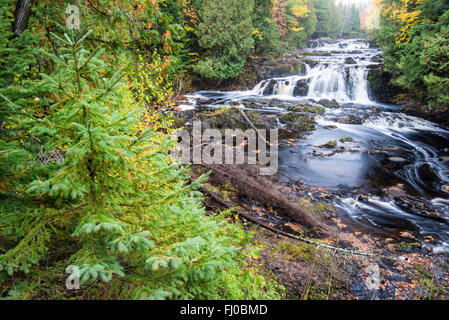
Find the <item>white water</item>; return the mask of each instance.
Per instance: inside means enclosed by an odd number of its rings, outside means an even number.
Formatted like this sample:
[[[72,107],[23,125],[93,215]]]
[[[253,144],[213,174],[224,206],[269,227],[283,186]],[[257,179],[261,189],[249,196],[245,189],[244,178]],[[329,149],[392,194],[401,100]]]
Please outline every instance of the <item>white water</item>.
[[[366,65],[370,58],[379,52],[375,50],[369,49],[366,43],[349,40],[334,44],[320,43],[318,47],[307,50],[310,52],[320,53],[333,51],[338,53],[327,56],[310,56],[319,63],[313,68],[306,64],[306,71],[305,75],[297,75],[288,77],[268,79],[260,82],[249,92],[254,95],[269,96],[295,97],[295,89],[300,79],[306,81],[308,85],[307,93],[302,97],[313,99],[334,99],[340,102],[372,103],[373,102],[369,97],[369,85],[367,80],[368,70]],[[346,64],[345,59],[351,57],[357,62],[354,64]],[[269,84],[275,82],[272,89],[269,92]],[[360,53],[365,59],[359,59]],[[350,54],[356,50],[358,54]]]
[[[307,184],[336,190],[340,193],[334,203],[340,211],[361,225],[378,229],[395,230],[412,230],[423,235],[437,236],[441,241],[435,251],[449,251],[449,167],[447,163],[449,159],[449,132],[433,123],[398,112],[396,107],[371,101],[369,84],[367,80],[368,70],[378,64],[370,60],[380,51],[369,47],[367,43],[359,40],[342,40],[332,44],[321,42],[301,55],[316,61],[304,65],[306,71],[302,74],[262,80],[252,90],[227,92],[211,91],[199,91],[189,96],[195,107],[197,102],[202,106],[217,108],[232,102],[257,101],[250,109],[266,112],[285,112],[285,107],[275,103],[271,104],[270,100],[280,100],[289,103],[302,102],[313,103],[323,99],[334,99],[341,104],[339,109],[326,108],[325,113],[316,118],[317,128],[296,147],[288,147],[280,150],[280,172],[289,179]],[[314,151],[324,152],[319,147],[330,140],[339,140],[350,136],[355,141],[339,145],[360,151],[337,153],[332,156],[315,156]],[[404,198],[388,195],[388,188],[396,185],[408,193]],[[361,123],[345,122],[344,118],[350,116],[358,117]],[[429,218],[427,214],[434,211],[439,212],[439,219]],[[389,159],[402,159],[400,164],[393,164]],[[425,205],[424,209],[413,205],[417,201]],[[276,118],[280,128],[282,123]],[[244,103],[237,106],[244,108]]]

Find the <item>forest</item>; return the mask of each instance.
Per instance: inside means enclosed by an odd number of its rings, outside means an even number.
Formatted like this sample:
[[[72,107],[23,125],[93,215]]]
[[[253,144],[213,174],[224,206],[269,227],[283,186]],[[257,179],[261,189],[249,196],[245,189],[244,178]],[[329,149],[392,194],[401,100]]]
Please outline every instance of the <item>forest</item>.
[[[430,215],[445,225],[449,187],[446,127],[449,123],[449,3],[445,0],[379,0],[374,4],[379,14],[379,26],[367,27],[364,18],[365,2],[324,0],[100,0],[70,1],[0,0],[0,299],[165,300],[218,300],[344,299],[373,297],[386,300],[385,286],[395,281],[382,280],[381,289],[354,294],[350,281],[366,282],[345,272],[349,258],[355,273],[366,269],[363,258],[384,255],[391,243],[395,250],[388,252],[391,266],[401,265],[395,254],[423,255],[421,269],[441,261],[424,253],[429,243],[436,248],[447,240],[422,219]],[[174,160],[171,153],[179,142],[174,134],[197,118],[214,129],[255,129],[257,137],[262,129],[280,129],[280,173],[274,178],[257,177],[246,165],[186,164]],[[402,126],[429,127],[442,135],[419,139],[408,136],[386,146],[374,143],[384,138],[374,137],[366,145],[355,129],[344,132],[345,126],[380,126],[367,111],[379,112],[390,129],[402,120]],[[358,214],[366,218],[381,203],[392,203],[406,215],[417,214],[420,219],[396,224],[396,218],[382,217],[386,229],[362,243],[360,233],[369,228],[342,215],[349,208],[371,208]],[[395,282],[395,299],[405,298],[405,288],[422,291],[414,297],[447,299],[444,278],[424,277],[413,261],[401,271],[413,280],[401,286]],[[363,157],[371,157],[383,167],[346,193],[357,174],[351,170],[348,180],[330,167],[357,169],[346,164],[359,154],[364,167],[372,164]],[[339,159],[315,175],[312,166],[303,173],[296,157],[290,166],[283,164],[299,154],[298,144],[318,149],[306,151],[318,161]],[[392,105],[405,105],[405,111],[392,115],[389,108],[384,112],[375,100]],[[182,107],[195,100],[193,114],[184,111]],[[274,151],[272,134],[262,140]],[[313,132],[329,131],[322,142]],[[340,108],[344,111],[337,116],[326,113]],[[400,212],[385,205],[382,212]],[[317,177],[328,172],[323,185]],[[379,193],[383,199],[370,202]],[[411,155],[414,149],[427,151]]]

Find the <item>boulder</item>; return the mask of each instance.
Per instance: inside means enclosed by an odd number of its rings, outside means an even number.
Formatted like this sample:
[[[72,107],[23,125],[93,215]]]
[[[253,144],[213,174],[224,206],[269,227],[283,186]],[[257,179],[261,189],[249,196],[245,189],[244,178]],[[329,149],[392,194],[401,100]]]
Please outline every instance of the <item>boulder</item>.
[[[309,84],[309,79],[302,79],[298,80],[295,89],[294,87],[293,95],[296,96],[306,96],[308,92]]]
[[[347,57],[345,60],[345,64],[356,64],[357,62],[351,57]]]
[[[285,123],[288,130],[293,131],[301,132],[314,130],[315,129],[316,121],[309,115],[301,114],[299,113],[289,112],[281,115],[281,121]]]
[[[327,108],[332,108],[337,109],[335,108],[340,108],[340,106],[336,100],[335,100],[322,99],[318,101],[318,105],[319,104]]]

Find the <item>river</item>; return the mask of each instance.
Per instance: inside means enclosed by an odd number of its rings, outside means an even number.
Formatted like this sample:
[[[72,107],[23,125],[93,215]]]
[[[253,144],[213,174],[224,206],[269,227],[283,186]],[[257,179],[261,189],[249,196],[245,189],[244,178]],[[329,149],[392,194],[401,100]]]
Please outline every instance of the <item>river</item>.
[[[303,53],[317,62],[306,66],[306,70],[298,75],[263,80],[251,90],[230,92],[200,91],[188,96],[193,106],[201,99],[212,101],[211,106],[216,107],[235,101],[244,101],[266,99],[268,103],[265,112],[283,112],[276,107],[270,109],[268,101],[309,102],[313,103],[321,99],[337,100],[338,108],[325,108],[325,112],[318,117],[316,129],[294,145],[287,145],[279,149],[279,172],[286,181],[324,188],[333,194],[332,203],[344,217],[360,227],[387,235],[407,232],[421,238],[429,236],[436,240],[432,250],[436,252],[448,252],[449,245],[449,131],[431,122],[401,113],[401,106],[378,103],[372,95],[367,78],[368,70],[379,63],[372,60],[382,52],[377,48],[371,48],[366,41],[359,39],[347,39],[331,42],[313,41]],[[334,149],[322,147],[329,142],[336,144]],[[351,121],[340,120],[349,117]]]

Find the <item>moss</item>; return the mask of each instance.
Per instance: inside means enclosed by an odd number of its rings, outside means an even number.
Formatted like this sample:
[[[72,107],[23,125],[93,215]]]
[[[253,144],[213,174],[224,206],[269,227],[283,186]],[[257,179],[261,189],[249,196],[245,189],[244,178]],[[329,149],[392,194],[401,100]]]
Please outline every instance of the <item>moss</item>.
[[[208,124],[210,128],[222,129],[238,129],[245,130],[251,128],[247,121],[243,118],[236,107],[229,107],[225,106],[212,112],[202,113],[200,115],[200,119]],[[255,126],[260,129],[268,129],[268,123],[264,115],[257,111],[246,111],[246,115]]]
[[[304,111],[304,108],[298,105],[299,106],[289,106],[287,109],[288,111],[293,112],[300,112]]]
[[[408,252],[414,251],[420,248],[420,244],[418,243],[401,242],[394,244],[395,249],[399,251],[403,251]]]
[[[316,122],[315,121],[310,115],[307,115],[291,112],[287,113],[285,113],[281,116],[281,120],[286,123],[289,130],[298,131],[310,131],[315,129]]]
[[[331,141],[330,141],[325,144],[324,144],[319,147],[326,148],[335,148],[337,145],[337,141],[335,140]]]
[[[337,153],[344,153],[349,151],[349,150],[343,147],[341,147],[337,149],[334,151]]]
[[[279,242],[278,249],[280,252],[289,256],[288,258],[289,260],[293,260],[302,259],[309,262],[312,261],[315,253],[314,247],[305,243],[301,242],[292,243],[288,241],[285,241],[280,243]]]
[[[321,99],[323,100],[319,100],[318,103],[327,108],[332,108],[337,109],[335,108],[340,108],[340,106],[336,100]]]
[[[319,51],[313,51],[315,52],[309,51],[305,51],[301,53],[302,55],[309,56],[330,56],[333,55],[329,52]]]
[[[281,119],[285,122],[295,122],[301,118],[302,116],[301,114],[292,112],[288,112],[281,115]]]
[[[315,201],[313,202],[306,198],[302,197],[300,199],[300,206],[306,208],[308,212],[322,216],[326,216],[326,213],[332,212],[333,214],[334,210],[333,206],[328,203],[321,201]]]
[[[323,108],[319,106],[306,105],[308,106],[305,107],[305,111],[307,112],[319,114],[323,114],[324,112],[324,108]]]
[[[354,140],[354,139],[350,137],[345,137],[347,138],[343,138],[339,140],[339,141],[343,143],[348,142],[353,142]]]

